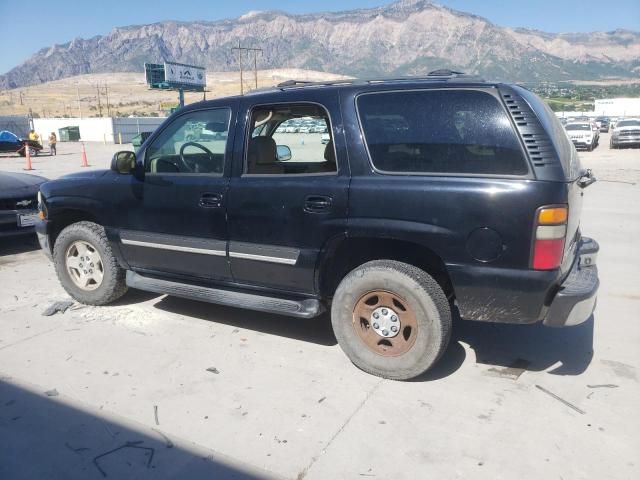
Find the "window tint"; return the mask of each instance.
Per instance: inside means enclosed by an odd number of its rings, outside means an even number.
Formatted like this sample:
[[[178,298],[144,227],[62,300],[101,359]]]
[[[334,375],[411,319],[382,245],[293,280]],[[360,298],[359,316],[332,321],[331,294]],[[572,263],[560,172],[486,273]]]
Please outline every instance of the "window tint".
[[[640,126],[640,120],[628,120],[626,121],[619,121],[617,125],[617,127],[639,126]]]
[[[589,124],[567,124],[565,127],[566,130],[582,130],[591,131],[592,129],[591,125]]]
[[[522,175],[528,173],[527,164],[520,145],[507,114],[496,99],[487,93],[461,90],[436,90],[376,93],[359,96],[357,102],[360,118],[372,161],[377,170],[391,172],[477,174]]]
[[[337,172],[337,168],[328,114],[322,107],[316,105],[297,104],[291,105],[262,106],[252,111],[246,159],[246,174],[308,174]]]
[[[145,166],[146,172],[153,174],[182,173],[223,174],[224,158],[229,127],[230,109],[214,109],[192,112],[178,117],[147,147]]]

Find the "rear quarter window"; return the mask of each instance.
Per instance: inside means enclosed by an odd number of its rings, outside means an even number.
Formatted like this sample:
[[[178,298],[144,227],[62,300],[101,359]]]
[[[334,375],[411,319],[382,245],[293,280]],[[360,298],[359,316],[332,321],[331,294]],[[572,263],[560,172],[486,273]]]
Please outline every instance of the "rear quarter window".
[[[362,94],[357,99],[358,114],[373,166],[382,173],[454,174],[527,175],[529,170],[521,145],[505,110],[496,98],[478,90],[446,90],[381,92]]]

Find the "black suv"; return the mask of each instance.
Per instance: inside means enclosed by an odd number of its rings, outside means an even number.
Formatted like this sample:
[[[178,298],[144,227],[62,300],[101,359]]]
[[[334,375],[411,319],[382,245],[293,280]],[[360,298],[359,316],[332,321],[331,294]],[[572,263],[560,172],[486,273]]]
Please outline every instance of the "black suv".
[[[444,71],[425,78],[319,83],[287,82],[272,89],[190,105],[171,116],[136,152],[118,152],[109,171],[75,173],[41,186],[41,222],[36,226],[43,249],[52,257],[62,285],[72,297],[85,304],[104,305],[123,295],[127,287],[302,318],[315,317],[328,308],[337,340],[350,359],[363,370],[386,378],[409,379],[429,369],[448,347],[453,307],[461,318],[480,321],[561,326],[582,323],[592,315],[599,283],[595,263],[598,245],[581,235],[579,227],[583,190],[596,179],[581,168],[577,153],[554,114],[537,96],[522,88]],[[327,125],[331,140],[323,145],[321,133],[287,133],[279,126],[294,119]],[[196,141],[189,135],[196,127],[212,133]]]

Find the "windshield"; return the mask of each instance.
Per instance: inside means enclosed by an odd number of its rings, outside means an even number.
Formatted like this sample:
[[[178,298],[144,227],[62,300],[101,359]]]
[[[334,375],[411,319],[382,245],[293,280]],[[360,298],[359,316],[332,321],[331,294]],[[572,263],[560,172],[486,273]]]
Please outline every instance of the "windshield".
[[[19,138],[14,134],[8,131],[4,130],[0,132],[0,141],[7,142],[18,142]]]
[[[618,122],[617,127],[639,126],[640,126],[640,120],[624,120],[626,121],[622,121]]]
[[[583,130],[590,131],[592,127],[588,124],[570,124],[565,126],[566,130]]]

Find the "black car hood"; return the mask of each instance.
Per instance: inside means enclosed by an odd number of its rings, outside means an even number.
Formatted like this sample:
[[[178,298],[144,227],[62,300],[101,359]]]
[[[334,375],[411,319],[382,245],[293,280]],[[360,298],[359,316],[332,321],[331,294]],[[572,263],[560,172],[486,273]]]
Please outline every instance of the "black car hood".
[[[95,170],[81,171],[72,173],[59,177],[58,181],[59,180],[63,180],[86,179],[92,179],[99,178],[105,175],[110,170],[102,169],[100,170]]]
[[[40,176],[20,173],[0,172],[0,198],[15,198],[35,193],[38,189],[39,185],[48,180]]]

